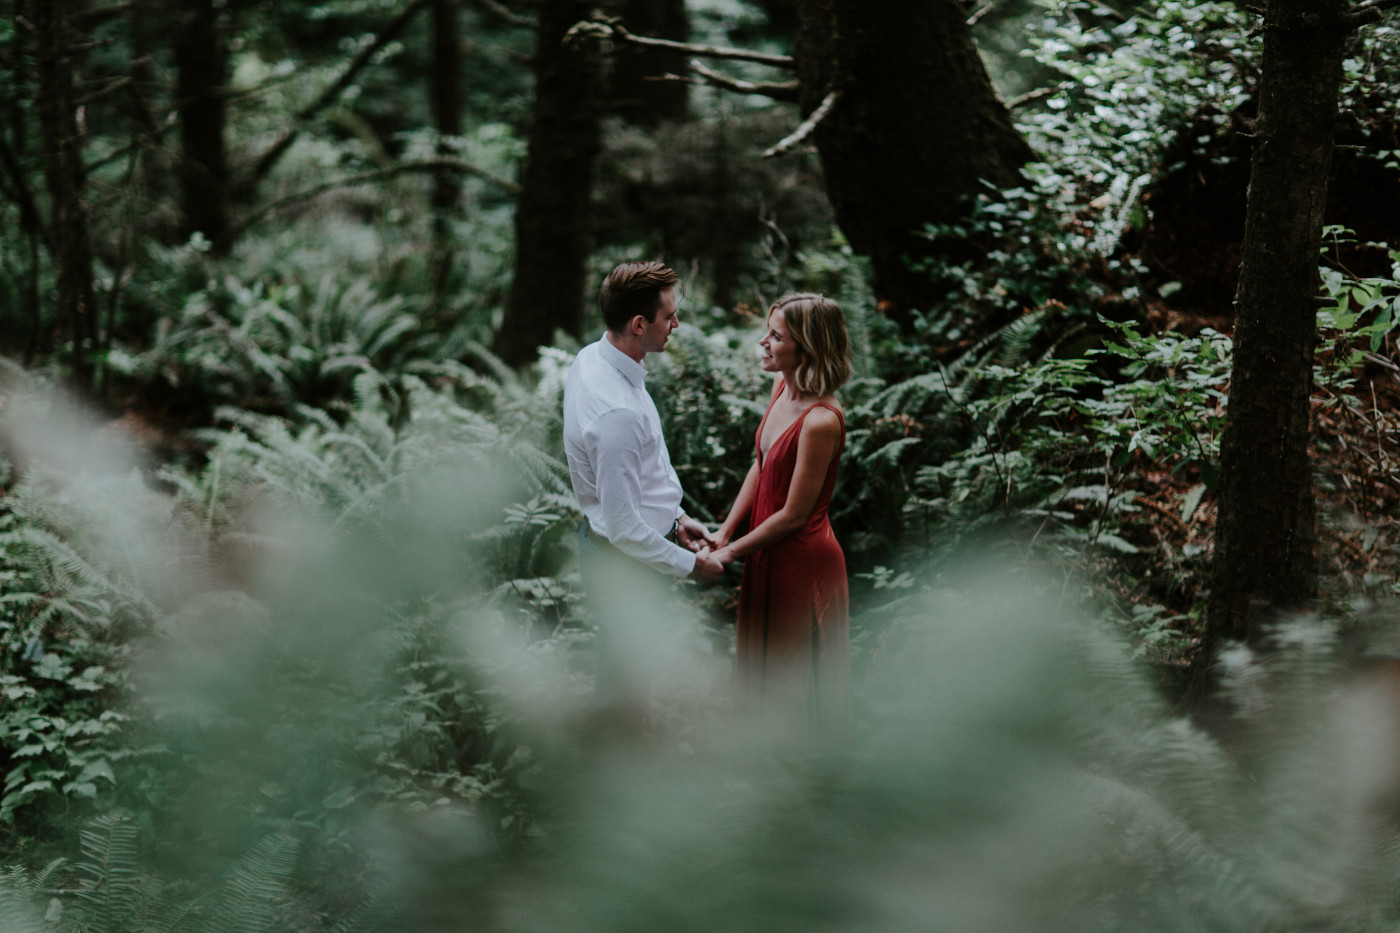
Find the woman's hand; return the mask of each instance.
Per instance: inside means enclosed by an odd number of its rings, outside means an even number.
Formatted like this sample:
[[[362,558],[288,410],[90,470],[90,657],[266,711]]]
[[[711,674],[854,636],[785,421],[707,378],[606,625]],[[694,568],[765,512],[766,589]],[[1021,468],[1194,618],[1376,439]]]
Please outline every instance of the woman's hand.
[[[732,548],[727,543],[711,552],[711,556],[722,565],[726,566],[738,559]]]
[[[712,549],[718,546],[718,543],[705,526],[689,516],[683,515],[678,519],[677,536],[678,543],[692,551],[697,552],[707,547]]]

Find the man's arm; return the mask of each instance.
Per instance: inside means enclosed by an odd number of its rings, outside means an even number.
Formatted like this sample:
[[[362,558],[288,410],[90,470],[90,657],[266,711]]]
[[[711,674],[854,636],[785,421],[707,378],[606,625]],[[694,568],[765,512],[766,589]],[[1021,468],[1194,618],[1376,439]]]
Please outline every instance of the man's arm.
[[[694,553],[669,541],[644,521],[640,512],[642,461],[645,433],[641,415],[619,407],[607,413],[585,432],[584,441],[596,470],[598,496],[609,542],[624,554],[668,575],[685,576],[696,570],[697,559]]]

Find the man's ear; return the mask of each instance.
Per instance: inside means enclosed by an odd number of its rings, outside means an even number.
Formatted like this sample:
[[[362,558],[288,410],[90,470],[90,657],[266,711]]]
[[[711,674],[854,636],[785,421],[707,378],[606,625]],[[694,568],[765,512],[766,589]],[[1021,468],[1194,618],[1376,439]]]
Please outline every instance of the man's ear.
[[[645,333],[649,323],[643,315],[637,314],[629,321],[629,328],[631,332],[639,336]]]

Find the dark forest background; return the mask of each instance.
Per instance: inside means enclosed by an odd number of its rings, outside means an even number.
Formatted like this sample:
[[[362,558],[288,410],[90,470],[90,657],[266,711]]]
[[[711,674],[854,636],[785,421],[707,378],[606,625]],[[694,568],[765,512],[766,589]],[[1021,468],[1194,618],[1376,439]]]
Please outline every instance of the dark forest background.
[[[1389,0],[873,2],[869,0],[0,0],[0,857],[0,919],[6,930],[891,929],[1393,929],[1400,867],[1400,642],[1396,642],[1400,263],[1400,42]],[[686,582],[649,651],[647,728],[623,730],[590,714],[594,624],[582,605],[573,545],[579,520],[562,457],[559,395],[573,352],[602,332],[593,293],[616,261],[659,257],[682,273],[681,330],[648,375],[692,516],[718,522],[747,469],[765,390],[754,352],[766,307],[785,291],[816,290],[841,301],[855,344],[857,377],[841,392],[850,431],[831,513],[852,574],[856,733],[817,742],[727,696],[736,573],[709,587]]]

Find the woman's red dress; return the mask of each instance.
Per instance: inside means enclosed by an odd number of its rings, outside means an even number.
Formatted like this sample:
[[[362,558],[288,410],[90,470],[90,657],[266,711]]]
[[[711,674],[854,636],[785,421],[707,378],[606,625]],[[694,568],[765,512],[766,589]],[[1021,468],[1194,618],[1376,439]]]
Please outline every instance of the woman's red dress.
[[[760,472],[749,524],[752,530],[783,506],[794,474],[799,438],[806,415],[818,405],[834,411],[841,423],[841,438],[812,511],[804,525],[782,541],[747,555],[740,584],[735,674],[740,684],[769,703],[777,702],[805,712],[814,731],[843,728],[849,716],[850,682],[848,586],[844,556],[828,519],[828,506],[836,480],[841,450],[844,446],[844,419],[835,407],[818,402],[810,407],[772,444],[765,457],[759,452]],[[755,437],[756,451],[767,419],[767,411]]]

